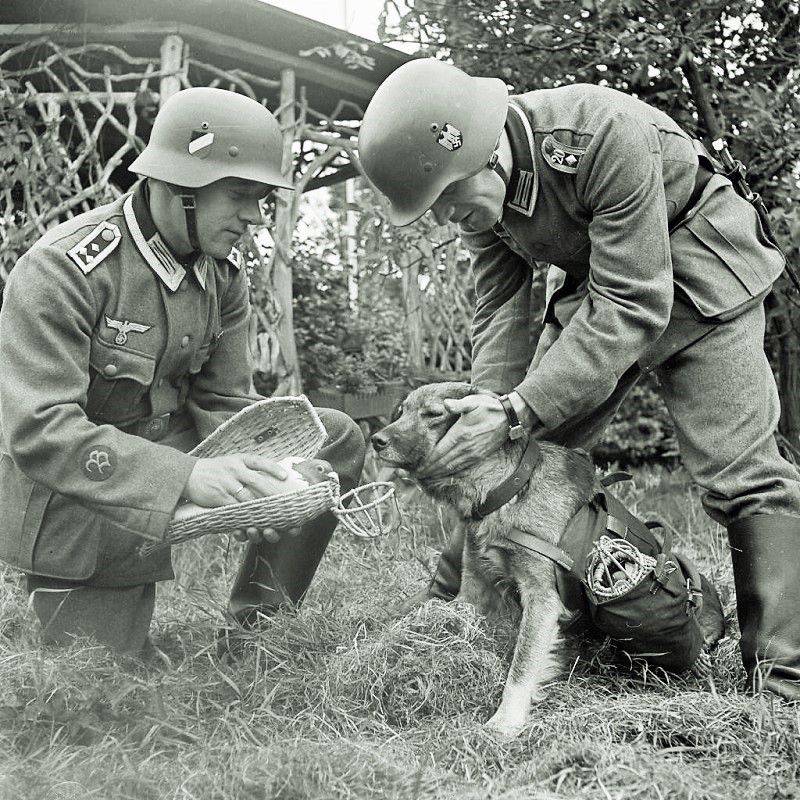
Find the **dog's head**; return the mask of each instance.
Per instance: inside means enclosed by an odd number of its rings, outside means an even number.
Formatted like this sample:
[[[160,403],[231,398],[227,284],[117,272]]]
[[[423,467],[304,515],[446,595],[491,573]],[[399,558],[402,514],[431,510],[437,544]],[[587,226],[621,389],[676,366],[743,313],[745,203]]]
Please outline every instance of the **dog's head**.
[[[449,413],[443,404],[446,399],[462,399],[476,392],[471,385],[463,382],[441,382],[422,386],[411,392],[395,411],[390,424],[372,436],[371,442],[380,459],[389,465],[406,469],[413,474],[424,462],[435,446],[458,419],[458,415]]]

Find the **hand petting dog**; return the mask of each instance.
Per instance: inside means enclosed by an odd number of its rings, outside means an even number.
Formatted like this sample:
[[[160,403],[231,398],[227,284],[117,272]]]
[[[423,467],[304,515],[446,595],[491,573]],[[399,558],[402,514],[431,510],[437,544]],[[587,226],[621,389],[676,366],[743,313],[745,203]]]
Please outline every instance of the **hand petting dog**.
[[[448,413],[460,415],[459,419],[438,443],[418,473],[426,478],[437,478],[456,473],[471,466],[488,455],[497,451],[508,438],[508,420],[499,399],[496,395],[486,393],[473,395],[460,399],[444,399],[444,405]],[[535,427],[539,420],[521,397],[512,391],[510,398],[524,427],[529,430]]]

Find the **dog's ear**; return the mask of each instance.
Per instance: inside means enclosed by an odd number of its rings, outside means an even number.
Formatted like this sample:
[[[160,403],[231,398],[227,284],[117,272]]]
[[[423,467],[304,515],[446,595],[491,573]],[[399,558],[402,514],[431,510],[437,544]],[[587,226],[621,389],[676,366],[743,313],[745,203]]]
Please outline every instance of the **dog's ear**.
[[[461,414],[449,412],[445,404],[448,399],[462,399],[460,398],[436,398],[425,404],[424,408],[420,410],[420,417],[428,422],[429,426],[434,428],[440,432],[440,439],[458,420]]]
[[[401,400],[393,409],[389,418],[389,425],[395,422],[399,419],[403,412],[403,405]]]

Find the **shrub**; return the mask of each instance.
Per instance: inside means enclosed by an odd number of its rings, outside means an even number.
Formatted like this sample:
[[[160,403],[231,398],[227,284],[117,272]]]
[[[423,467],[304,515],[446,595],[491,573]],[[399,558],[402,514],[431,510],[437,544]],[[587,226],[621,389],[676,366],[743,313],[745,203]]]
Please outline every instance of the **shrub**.
[[[657,392],[657,378],[651,373],[644,376],[624,400],[593,452],[595,459],[601,463],[615,462],[622,466],[636,465],[657,460],[675,460],[678,454],[673,425],[663,401]]]

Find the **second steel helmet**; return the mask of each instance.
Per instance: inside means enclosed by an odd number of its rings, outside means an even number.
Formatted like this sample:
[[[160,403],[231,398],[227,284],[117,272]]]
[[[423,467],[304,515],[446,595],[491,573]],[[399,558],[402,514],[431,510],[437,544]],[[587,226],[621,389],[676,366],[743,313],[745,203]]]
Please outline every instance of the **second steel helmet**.
[[[233,177],[284,188],[292,188],[292,183],[281,174],[282,138],[277,120],[266,108],[256,101],[241,94],[216,88],[198,87],[179,91],[166,101],[156,117],[148,145],[128,169],[138,174],[190,189],[200,188],[223,178]]]
[[[377,90],[364,114],[358,139],[359,153],[364,172],[389,201],[389,218],[396,225],[407,225],[423,215],[450,183],[472,176],[488,164],[503,128],[507,113],[508,91],[503,80],[469,76],[460,69],[433,59],[418,59],[405,64],[392,73]]]

